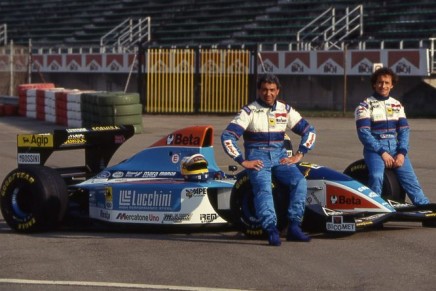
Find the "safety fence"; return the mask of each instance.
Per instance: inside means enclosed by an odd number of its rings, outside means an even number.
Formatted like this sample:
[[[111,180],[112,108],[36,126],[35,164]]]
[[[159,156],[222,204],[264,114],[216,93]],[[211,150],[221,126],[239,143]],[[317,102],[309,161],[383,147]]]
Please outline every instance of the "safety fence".
[[[150,113],[233,113],[238,111],[249,99],[256,59],[254,50],[244,49],[204,49],[200,48],[172,49],[165,49],[160,48],[145,50],[145,61],[146,69],[143,96],[145,112]]]

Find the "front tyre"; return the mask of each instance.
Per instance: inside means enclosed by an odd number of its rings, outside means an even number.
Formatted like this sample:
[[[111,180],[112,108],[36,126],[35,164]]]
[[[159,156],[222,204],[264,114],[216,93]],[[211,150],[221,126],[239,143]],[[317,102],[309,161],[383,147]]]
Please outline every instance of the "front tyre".
[[[406,194],[404,190],[401,186],[396,176],[395,172],[389,169],[386,169],[384,175],[382,193],[382,198],[386,200],[392,200],[397,202],[404,203],[405,201]],[[368,185],[369,174],[367,166],[363,158],[352,163],[345,169],[344,174],[349,176],[365,185]]]
[[[44,231],[51,230],[57,227],[62,220],[65,214],[68,202],[67,189],[66,185],[61,176],[53,169],[43,166],[22,166],[9,173],[4,180],[0,192],[0,206],[3,217],[8,225],[14,230],[25,233]]]

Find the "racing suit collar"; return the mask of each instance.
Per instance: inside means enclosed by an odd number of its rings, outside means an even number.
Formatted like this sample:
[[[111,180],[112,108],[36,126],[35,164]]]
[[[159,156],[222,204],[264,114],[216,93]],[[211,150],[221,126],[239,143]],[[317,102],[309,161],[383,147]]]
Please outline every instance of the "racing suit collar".
[[[262,100],[259,98],[258,97],[256,101],[263,107],[270,108],[271,108],[271,111],[275,111],[277,103],[277,99],[272,106],[271,106],[267,104]]]
[[[372,95],[373,97],[380,101],[384,101],[390,98],[389,97],[389,96],[386,97],[381,95],[376,92],[375,91]]]

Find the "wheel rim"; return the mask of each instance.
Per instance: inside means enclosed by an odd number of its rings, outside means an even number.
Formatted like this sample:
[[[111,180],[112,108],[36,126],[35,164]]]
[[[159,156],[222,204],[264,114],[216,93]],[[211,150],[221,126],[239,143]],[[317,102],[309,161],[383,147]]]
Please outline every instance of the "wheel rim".
[[[32,207],[33,199],[28,199],[31,197],[25,193],[28,193],[26,189],[18,187],[16,187],[13,191],[11,197],[11,206],[13,214],[14,215],[23,220],[27,218],[32,215]]]

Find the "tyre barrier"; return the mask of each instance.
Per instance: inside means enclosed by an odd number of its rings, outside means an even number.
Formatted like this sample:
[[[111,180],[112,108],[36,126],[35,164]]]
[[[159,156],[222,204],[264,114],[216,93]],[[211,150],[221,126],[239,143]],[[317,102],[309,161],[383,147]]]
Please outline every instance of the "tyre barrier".
[[[82,94],[81,103],[82,107],[82,115],[84,126],[87,127],[98,125],[115,125],[132,124],[135,128],[135,133],[143,133],[142,114],[142,106],[140,102],[139,94],[135,93],[113,92],[95,92],[93,93],[88,93]]]
[[[18,115],[18,105],[10,104],[6,104],[0,103],[0,116],[14,116]]]
[[[132,124],[135,128],[135,133],[143,133],[142,114],[142,107],[138,93],[109,92],[70,90],[63,88],[56,88],[53,83],[48,84],[23,84],[18,87],[19,96],[18,107],[18,114],[26,117],[54,123],[71,128],[114,125]],[[1,110],[6,111],[3,107]]]
[[[17,89],[18,93],[18,114],[22,116],[27,116],[27,103],[28,105],[27,98],[28,98],[27,94],[29,89],[44,89],[42,88],[48,89],[53,88],[56,86],[52,83],[31,83],[27,84],[22,84],[18,85]]]

